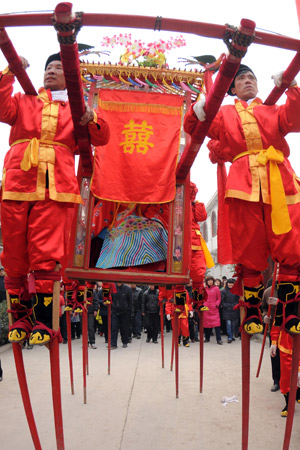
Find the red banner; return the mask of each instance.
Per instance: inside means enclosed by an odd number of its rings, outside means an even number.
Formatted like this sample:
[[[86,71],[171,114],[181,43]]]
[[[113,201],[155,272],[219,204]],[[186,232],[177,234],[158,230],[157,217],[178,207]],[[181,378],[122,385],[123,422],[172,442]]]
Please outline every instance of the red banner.
[[[176,179],[175,174],[179,151],[183,106],[183,98],[177,95],[135,91],[111,90],[99,90],[99,109],[103,117],[109,125],[111,138],[108,144],[95,149],[94,173],[92,178],[91,189],[94,196],[103,199],[126,203],[130,202],[139,203],[160,203],[169,202],[174,199]]]

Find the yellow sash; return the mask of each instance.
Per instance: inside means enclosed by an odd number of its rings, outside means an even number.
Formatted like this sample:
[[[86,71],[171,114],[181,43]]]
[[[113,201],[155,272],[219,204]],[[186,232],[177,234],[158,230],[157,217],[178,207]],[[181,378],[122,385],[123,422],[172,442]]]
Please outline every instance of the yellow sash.
[[[59,142],[48,140],[33,138],[31,139],[21,139],[14,142],[11,146],[21,143],[25,142],[29,142],[29,143],[24,153],[20,166],[23,171],[28,171],[32,167],[37,167],[39,160],[39,148],[40,144],[45,145],[51,146],[56,145],[62,146],[69,149],[68,146]],[[51,162],[54,164],[54,161],[48,161]]]
[[[280,171],[278,165],[284,161],[284,155],[281,151],[276,149],[271,145],[267,150],[254,150],[246,151],[236,156],[233,161],[243,156],[251,154],[257,153],[256,161],[265,166],[269,161],[269,177],[271,201],[271,205],[272,209],[271,213],[272,227],[273,232],[277,235],[288,233],[292,229],[285,194],[284,188]]]

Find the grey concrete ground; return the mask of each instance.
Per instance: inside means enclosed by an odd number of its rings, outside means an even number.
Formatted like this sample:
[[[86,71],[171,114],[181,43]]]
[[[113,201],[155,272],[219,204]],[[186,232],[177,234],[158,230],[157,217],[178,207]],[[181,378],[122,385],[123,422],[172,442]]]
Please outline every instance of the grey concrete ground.
[[[83,404],[81,340],[72,341],[75,385],[75,395],[71,395],[69,376],[67,345],[60,344],[61,375],[65,446],[67,450],[93,449],[102,450],[164,450],[169,448],[173,450],[241,450],[241,347],[239,339],[229,345],[224,338],[224,346],[217,345],[214,337],[205,346],[204,391],[199,394],[199,346],[195,342],[188,348],[180,347],[180,375],[179,398],[175,397],[174,372],[170,372],[170,355],[171,333],[165,335],[165,369],[161,367],[161,344],[146,343],[144,334],[141,340],[134,339],[126,350],[120,347],[111,353],[111,374],[107,375],[107,352],[103,337],[97,336],[97,350],[89,349],[89,374],[87,378],[88,393],[87,404]],[[266,347],[260,378],[255,377],[261,345],[260,340],[251,340],[251,389],[249,450],[276,450],[282,448],[285,420],[279,415],[284,403],[282,394],[270,392],[272,382],[269,355]],[[4,378],[0,385],[0,450],[29,450],[33,448],[20,396],[11,348],[0,349]],[[48,349],[36,347],[32,350],[23,350],[33,408],[43,450],[56,450],[50,384],[50,375]],[[291,450],[300,450],[300,405],[296,404]],[[236,395],[240,402],[228,403],[226,407],[221,403],[222,397]]]

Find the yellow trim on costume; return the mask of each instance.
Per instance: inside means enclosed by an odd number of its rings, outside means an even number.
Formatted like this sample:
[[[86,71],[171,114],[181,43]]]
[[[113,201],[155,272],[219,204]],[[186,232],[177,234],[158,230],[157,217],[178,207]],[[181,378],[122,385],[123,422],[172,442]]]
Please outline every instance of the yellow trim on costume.
[[[7,67],[2,71],[2,75],[10,75],[14,76],[14,73],[9,69],[11,68]]]
[[[272,210],[271,215],[273,232],[278,235],[287,233],[292,229],[289,215],[285,193],[281,175],[278,165],[284,161],[284,155],[282,151],[275,149],[272,145],[267,149],[249,150],[238,155],[232,160],[234,161],[246,155],[251,155],[256,154],[256,162],[265,167],[269,162],[269,180],[271,197],[270,197]]]
[[[170,115],[182,115],[182,106],[177,107],[164,105],[155,104],[135,103],[108,101],[104,101],[99,98],[99,108],[104,110],[124,112],[137,112],[152,113]]]
[[[200,239],[202,248],[206,263],[207,268],[211,268],[215,265],[212,257],[208,249],[205,241],[201,234],[200,237]]]

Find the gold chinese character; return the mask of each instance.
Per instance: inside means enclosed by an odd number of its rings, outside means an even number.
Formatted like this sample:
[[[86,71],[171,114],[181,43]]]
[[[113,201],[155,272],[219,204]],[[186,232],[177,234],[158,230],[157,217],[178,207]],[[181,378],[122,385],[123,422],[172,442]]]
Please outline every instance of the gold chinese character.
[[[132,154],[136,148],[137,153],[146,154],[150,147],[154,147],[154,144],[148,141],[152,134],[153,136],[153,127],[146,122],[148,121],[142,121],[142,124],[138,124],[133,121],[135,120],[130,120],[128,124],[124,125],[124,129],[121,134],[124,134],[125,138],[124,142],[119,143],[123,148],[124,153],[128,153]]]

